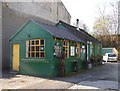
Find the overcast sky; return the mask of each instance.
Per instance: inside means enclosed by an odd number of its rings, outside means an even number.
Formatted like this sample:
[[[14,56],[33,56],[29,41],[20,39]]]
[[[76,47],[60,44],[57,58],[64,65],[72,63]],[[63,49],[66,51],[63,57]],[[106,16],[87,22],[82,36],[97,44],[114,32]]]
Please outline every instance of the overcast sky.
[[[62,1],[67,9],[69,13],[70,13],[72,18],[71,19],[71,23],[73,26],[73,22],[77,21],[75,20],[77,19],[81,20],[79,21],[85,23],[88,27],[91,33],[93,25],[93,24],[95,20],[95,17],[99,16],[98,15],[98,11],[97,7],[99,6],[106,5],[106,6],[111,2],[115,3],[116,2],[119,0],[62,0]],[[108,11],[110,10],[108,7]]]

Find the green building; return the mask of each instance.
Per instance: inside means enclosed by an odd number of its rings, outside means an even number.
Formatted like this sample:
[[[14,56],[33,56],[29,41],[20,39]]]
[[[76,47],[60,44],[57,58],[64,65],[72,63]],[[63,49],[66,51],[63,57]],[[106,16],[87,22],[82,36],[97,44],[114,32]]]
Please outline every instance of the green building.
[[[52,26],[45,24],[41,23],[38,21],[34,20],[30,20],[19,29],[17,33],[13,35],[10,39],[10,52],[11,68],[13,71],[17,71],[22,74],[33,75],[37,76],[50,77],[58,76],[64,73],[66,74],[72,72],[77,71],[77,72],[82,70],[83,68],[83,61],[89,61],[92,54],[96,55],[101,53],[100,52],[101,48],[101,44],[93,37],[85,32],[83,31],[85,30],[78,31],[78,29],[77,28],[70,25],[66,24],[68,26],[64,26],[65,24],[64,22],[60,21],[56,26]]]
[[[85,52],[81,54],[81,59],[85,60],[90,61],[91,57],[91,55],[98,56],[96,55],[101,55],[102,51],[102,45],[100,41],[99,41],[89,34],[82,29],[72,26],[62,21],[58,21],[60,22],[55,25],[60,29],[63,29],[64,28],[68,31],[76,36],[83,41],[84,41],[85,47]]]

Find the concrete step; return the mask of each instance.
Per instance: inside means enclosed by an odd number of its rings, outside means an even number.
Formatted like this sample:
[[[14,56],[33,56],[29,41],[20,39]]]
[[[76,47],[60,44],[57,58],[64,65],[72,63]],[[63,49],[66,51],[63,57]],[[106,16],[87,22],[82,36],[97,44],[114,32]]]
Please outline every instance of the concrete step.
[[[10,71],[9,74],[13,75],[17,75],[19,73],[16,71]]]

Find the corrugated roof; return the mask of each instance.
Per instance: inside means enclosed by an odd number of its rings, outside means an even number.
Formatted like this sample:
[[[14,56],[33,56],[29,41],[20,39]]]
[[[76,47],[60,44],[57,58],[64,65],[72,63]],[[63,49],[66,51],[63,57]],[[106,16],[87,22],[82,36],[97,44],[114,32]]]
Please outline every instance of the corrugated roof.
[[[61,24],[66,28],[67,28],[68,31],[72,33],[83,41],[85,42],[90,41],[96,43],[100,43],[100,41],[99,41],[89,34],[82,29],[79,28],[79,30],[77,30],[78,28],[70,25],[62,21],[58,21],[60,22],[57,24]]]
[[[86,35],[89,39],[91,41],[97,43],[102,43],[100,41],[95,38],[91,35],[87,33],[87,32],[82,29],[79,30]]]
[[[33,21],[35,22],[45,29],[49,32],[56,37],[64,39],[66,39],[78,42],[85,42],[83,41],[79,38],[77,37],[73,34],[66,30],[60,29],[57,28],[59,27],[49,25],[47,24],[41,23],[40,21],[34,20]]]

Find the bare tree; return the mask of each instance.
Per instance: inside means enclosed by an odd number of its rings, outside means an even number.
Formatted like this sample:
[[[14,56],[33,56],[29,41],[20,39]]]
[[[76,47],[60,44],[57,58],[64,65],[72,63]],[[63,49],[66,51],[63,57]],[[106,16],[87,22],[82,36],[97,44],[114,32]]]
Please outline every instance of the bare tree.
[[[86,24],[82,24],[83,31],[84,30],[87,32],[89,32],[89,29],[87,25]]]
[[[107,5],[108,4],[103,4],[103,5],[101,8],[100,5],[96,8],[98,8],[98,13],[99,15],[96,19],[94,26],[94,30],[97,30],[95,29],[99,30],[96,28],[96,23],[97,23],[101,24],[102,22],[102,24],[101,29],[103,29],[98,31],[102,31],[105,32],[105,31],[110,34],[116,34],[117,33],[118,25],[118,7],[117,3],[110,3]],[[109,6],[109,10],[108,8]]]
[[[105,46],[113,46],[113,43],[114,39],[112,35],[115,35],[117,33],[118,25],[118,7],[117,3],[109,3],[107,8],[107,5],[103,5],[102,7],[97,7],[99,12],[98,11],[99,16],[97,17],[95,22],[94,23],[94,28],[93,26],[94,32],[95,37],[102,41]],[[108,11],[108,6],[109,8],[109,14]]]

